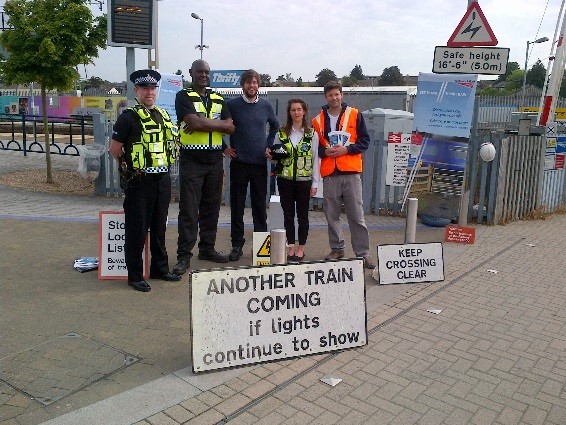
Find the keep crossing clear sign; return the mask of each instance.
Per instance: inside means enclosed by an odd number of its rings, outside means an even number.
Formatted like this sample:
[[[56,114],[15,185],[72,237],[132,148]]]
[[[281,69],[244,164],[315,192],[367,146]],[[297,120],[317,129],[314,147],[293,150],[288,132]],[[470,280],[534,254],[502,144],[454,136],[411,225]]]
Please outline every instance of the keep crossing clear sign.
[[[385,245],[379,245],[378,250],[379,284],[409,283],[430,282],[440,281],[444,280],[443,248],[441,243],[425,243],[423,244]]]

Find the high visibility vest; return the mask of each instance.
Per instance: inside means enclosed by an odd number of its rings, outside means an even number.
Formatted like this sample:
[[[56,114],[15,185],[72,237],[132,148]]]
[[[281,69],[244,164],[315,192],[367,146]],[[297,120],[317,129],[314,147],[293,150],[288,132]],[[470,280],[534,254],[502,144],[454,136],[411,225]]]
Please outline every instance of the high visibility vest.
[[[305,132],[295,148],[288,136],[282,128],[279,132],[279,138],[281,142],[291,154],[289,157],[279,160],[280,166],[276,171],[276,175],[282,178],[299,181],[305,181],[312,180],[313,168],[312,141],[314,134],[313,128],[309,132]]]
[[[348,154],[334,158],[334,157],[321,156],[320,171],[321,176],[325,177],[333,173],[336,169],[343,172],[362,172],[362,156],[359,152],[358,154]],[[357,126],[358,110],[347,106],[340,116],[338,127],[339,130],[348,132],[350,135],[350,143],[357,143]],[[325,134],[325,124],[326,116],[323,110],[312,120],[312,125],[317,132],[319,137],[319,143],[325,147],[331,146]],[[330,129],[331,132],[336,129]]]
[[[132,161],[132,165],[134,169],[142,169],[158,167],[166,167],[172,164],[175,159],[175,152],[174,145],[178,137],[178,132],[177,128],[172,122],[167,112],[154,105],[154,109],[158,111],[162,118],[163,123],[156,122],[152,117],[147,108],[141,105],[137,105],[129,109],[135,112],[140,119],[142,128],[140,140],[132,143],[129,154]]]
[[[216,131],[207,132],[195,131],[187,133],[182,130],[186,124],[182,121],[179,122],[180,134],[180,142],[182,146],[188,149],[197,149],[218,150],[222,150],[222,132]],[[223,105],[223,97],[215,92],[210,92],[208,105],[204,104],[200,95],[191,89],[184,89],[184,91],[192,102],[196,111],[200,116],[204,116],[210,119],[220,119]]]

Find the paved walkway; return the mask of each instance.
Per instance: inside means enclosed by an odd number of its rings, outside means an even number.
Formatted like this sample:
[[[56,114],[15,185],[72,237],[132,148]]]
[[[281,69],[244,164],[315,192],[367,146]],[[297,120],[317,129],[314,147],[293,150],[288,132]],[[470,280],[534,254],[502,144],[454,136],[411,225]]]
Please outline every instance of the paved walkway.
[[[120,209],[120,198],[54,196],[0,187],[0,245],[3,249],[0,258],[0,424],[170,424],[257,423],[480,424],[566,424],[566,298],[564,270],[566,216],[560,215],[543,220],[518,222],[496,227],[478,226],[475,245],[444,243],[445,281],[426,284],[378,286],[368,270],[365,275],[368,333],[368,345],[359,348],[197,375],[191,373],[187,278],[179,284],[152,282],[153,289],[148,295],[133,291],[122,281],[98,281],[95,272],[79,273],[72,269],[73,258],[98,254],[98,211]],[[372,245],[403,242],[404,223],[402,219],[368,216]],[[315,211],[307,253],[312,261],[325,256],[328,245],[322,214]],[[443,241],[443,230],[418,226],[417,237],[420,242]],[[217,248],[229,250],[228,212],[223,208]],[[26,165],[2,151],[0,161],[4,171]],[[176,243],[175,219],[168,228],[167,247],[173,263]],[[343,380],[333,388],[319,380],[329,374]],[[248,251],[236,265],[250,264],[252,254]],[[209,268],[211,263],[194,260],[193,268]],[[442,310],[438,315],[426,311],[431,308]],[[246,238],[251,238],[251,227],[246,227]],[[177,215],[172,203],[171,218]]]

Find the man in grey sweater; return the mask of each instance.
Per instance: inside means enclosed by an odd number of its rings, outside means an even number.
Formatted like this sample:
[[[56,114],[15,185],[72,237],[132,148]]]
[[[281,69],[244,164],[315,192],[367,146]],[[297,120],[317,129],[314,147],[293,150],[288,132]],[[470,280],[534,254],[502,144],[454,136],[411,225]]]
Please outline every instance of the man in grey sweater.
[[[266,209],[268,164],[267,159],[268,150],[273,144],[275,135],[279,128],[279,123],[270,102],[259,97],[260,75],[251,68],[242,74],[240,81],[243,91],[243,96],[228,100],[227,105],[232,117],[236,130],[230,137],[230,146],[224,150],[224,154],[231,158],[230,167],[231,238],[232,248],[229,257],[230,262],[239,260],[243,253],[242,248],[245,242],[243,218],[248,185],[249,183],[254,231],[259,232],[267,232],[267,213]]]

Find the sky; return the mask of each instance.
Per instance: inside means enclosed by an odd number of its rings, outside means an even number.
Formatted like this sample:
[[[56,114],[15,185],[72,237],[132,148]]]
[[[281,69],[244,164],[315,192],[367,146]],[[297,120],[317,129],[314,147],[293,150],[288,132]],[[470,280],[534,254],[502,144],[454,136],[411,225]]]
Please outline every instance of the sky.
[[[339,1],[317,0],[252,0],[222,0],[194,2],[189,0],[160,0],[158,4],[158,58],[160,71],[173,73],[180,69],[187,78],[191,62],[200,57],[200,51],[194,47],[200,43],[200,21],[190,17],[192,11],[204,19],[204,44],[211,47],[203,50],[203,57],[213,70],[232,70],[253,68],[261,74],[270,74],[272,82],[280,75],[290,73],[294,79],[301,77],[303,81],[314,81],[318,72],[325,68],[331,69],[339,77],[349,74],[356,64],[361,65],[364,75],[380,75],[386,67],[397,66],[403,75],[416,75],[420,72],[431,72],[435,46],[445,46],[468,8],[468,0],[343,0]],[[509,61],[517,62],[524,67],[527,42],[546,36],[551,41],[531,45],[528,66],[532,66],[539,58],[547,67],[562,0],[480,0],[479,4],[498,42],[497,47],[510,48]],[[100,52],[94,64],[78,68],[82,78],[95,76],[115,82],[126,81],[126,48],[110,46]],[[136,49],[136,68],[147,68],[147,50]],[[93,4],[93,14],[101,13]],[[487,80],[495,76],[482,76]]]

